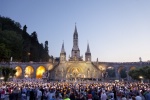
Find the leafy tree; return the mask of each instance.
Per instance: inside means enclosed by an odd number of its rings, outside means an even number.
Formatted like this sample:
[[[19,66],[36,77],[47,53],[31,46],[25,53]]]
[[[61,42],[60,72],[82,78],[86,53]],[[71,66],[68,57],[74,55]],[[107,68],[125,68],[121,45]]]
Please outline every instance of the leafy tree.
[[[14,59],[15,60],[19,59],[17,60],[21,59],[22,53],[22,39],[21,35],[20,35],[13,31],[5,31],[7,30],[0,32],[1,37],[0,38],[0,43],[6,44],[5,45],[6,50],[10,52],[10,57],[11,55]],[[10,58],[6,60],[8,60],[11,58],[9,57]]]
[[[128,75],[134,79],[137,80],[139,80],[139,74],[138,70],[134,69],[136,70],[132,70],[128,72]]]
[[[1,73],[4,78],[5,83],[7,80],[8,82],[9,77],[12,76],[13,77],[15,75],[16,71],[17,70],[9,67],[0,67],[0,69]]]
[[[12,57],[14,58],[13,61],[24,61],[22,62],[31,61],[37,62],[40,61],[48,61],[49,57],[48,50],[48,41],[45,42],[45,47],[38,42],[37,32],[36,34],[35,30],[30,36],[27,32],[27,27],[25,24],[22,30],[19,22],[15,22],[15,21],[9,18],[3,17],[0,16],[0,49],[0,56],[1,56],[0,60],[1,62],[3,58],[4,61],[9,61],[10,59],[10,57]]]
[[[2,61],[10,58],[10,49],[7,49],[4,43],[0,43],[0,61]]]
[[[127,77],[126,70],[122,69],[120,72],[120,77],[122,78],[126,78]]]
[[[28,26],[24,25],[23,30],[24,33],[28,32],[27,31],[27,27]]]
[[[108,77],[112,77],[110,78],[115,77],[115,69],[107,69],[108,75]]]
[[[140,80],[139,76],[140,77],[141,76],[145,79],[146,79],[150,80],[150,74],[149,76],[150,71],[150,67],[146,66],[147,67],[143,67],[133,70],[129,71],[128,75],[129,73],[129,77],[130,75],[133,79],[138,80]]]
[[[28,53],[29,54],[30,53],[31,41],[30,36],[26,31],[26,29],[23,29],[22,38],[23,36],[23,44],[22,57],[22,61],[24,62],[29,61]],[[25,25],[24,28],[27,28]]]

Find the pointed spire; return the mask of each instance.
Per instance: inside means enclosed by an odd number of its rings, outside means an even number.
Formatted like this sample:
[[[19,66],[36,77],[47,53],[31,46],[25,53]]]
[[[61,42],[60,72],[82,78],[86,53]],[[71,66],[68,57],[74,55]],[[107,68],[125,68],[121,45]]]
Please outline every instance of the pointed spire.
[[[77,29],[76,24],[75,22],[75,29],[74,33],[77,33]]]
[[[61,52],[61,53],[65,53],[64,44],[64,40],[63,42]]]
[[[87,45],[87,53],[90,53],[89,42]]]

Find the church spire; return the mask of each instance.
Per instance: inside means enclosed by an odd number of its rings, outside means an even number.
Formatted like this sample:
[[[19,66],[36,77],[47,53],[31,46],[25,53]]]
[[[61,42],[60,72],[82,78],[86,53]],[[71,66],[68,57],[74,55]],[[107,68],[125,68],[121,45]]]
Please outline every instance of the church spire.
[[[78,34],[76,24],[75,22],[75,29],[73,35],[73,47],[71,52],[71,56],[69,60],[71,61],[75,61],[78,60],[82,61],[82,57],[80,56],[80,52],[78,44]]]
[[[75,22],[75,28],[73,38],[78,40],[78,34],[76,24]]]
[[[65,61],[66,61],[66,53],[64,47],[64,40],[63,42],[60,55],[60,61],[61,63]]]
[[[65,53],[64,44],[64,40],[63,42],[61,50],[61,53]]]
[[[77,29],[76,24],[75,22],[75,29],[74,33],[77,33]]]
[[[89,44],[88,42],[87,46],[87,50],[85,54],[85,61],[91,61],[91,54]]]
[[[90,53],[89,42],[87,45],[87,52],[85,53]]]

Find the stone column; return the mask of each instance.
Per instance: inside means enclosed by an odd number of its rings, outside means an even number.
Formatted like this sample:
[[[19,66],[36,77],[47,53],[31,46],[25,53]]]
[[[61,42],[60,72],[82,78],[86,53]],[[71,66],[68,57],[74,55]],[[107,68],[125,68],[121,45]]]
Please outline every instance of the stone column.
[[[37,68],[34,66],[32,66],[34,71],[32,78],[36,78],[36,72]]]
[[[25,70],[26,66],[21,66],[22,70],[22,77],[20,78],[24,78],[25,76]]]
[[[115,76],[117,80],[119,80],[118,67],[120,66],[116,66],[114,67],[115,69]]]
[[[129,78],[129,77],[128,73],[130,69],[130,66],[125,66],[126,70],[127,77],[127,81],[131,80]]]

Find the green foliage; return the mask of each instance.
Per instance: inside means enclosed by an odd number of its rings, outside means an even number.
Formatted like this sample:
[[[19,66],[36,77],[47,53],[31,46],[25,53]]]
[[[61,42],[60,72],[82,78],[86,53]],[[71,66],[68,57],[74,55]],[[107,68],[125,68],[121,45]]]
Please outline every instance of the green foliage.
[[[10,58],[10,49],[7,49],[4,43],[0,43],[0,61],[6,60]]]
[[[13,56],[13,61],[24,61],[22,62],[32,61],[36,62],[43,61],[48,61],[50,56],[49,57],[48,50],[48,41],[44,43],[46,43],[45,47],[38,42],[38,37],[36,32],[31,33],[31,35],[30,36],[27,32],[27,26],[25,25],[22,30],[21,27],[20,23],[14,21],[9,18],[1,17],[0,15],[0,61],[9,61],[11,56],[12,58]]]
[[[22,36],[13,31],[9,31],[5,30],[1,32],[0,33],[1,37],[0,38],[0,43],[4,44],[6,49],[6,50],[10,52],[10,54],[9,58],[5,59],[5,60],[9,61],[10,57],[13,57],[15,61],[16,60],[17,60],[21,59],[22,49]]]
[[[0,70],[1,74],[4,78],[5,83],[7,80],[8,82],[9,77],[12,76],[13,77],[15,75],[16,71],[15,69],[8,67],[0,67]]]
[[[108,77],[113,78],[111,77],[115,77],[115,69],[107,69],[108,75]]]
[[[124,70],[123,68],[120,72],[120,77],[122,78],[126,78],[127,76],[125,68]]]
[[[140,80],[139,76],[140,77],[141,76],[145,79],[150,79],[150,67],[146,66],[147,67],[142,67],[134,70],[130,70],[128,74],[129,74],[129,76],[136,80]]]
[[[136,80],[141,80],[139,78],[140,74],[139,76],[139,71],[137,70],[130,70],[132,71],[128,71],[130,72],[128,73],[130,77],[131,77]]]

